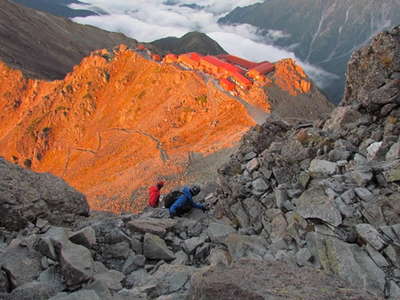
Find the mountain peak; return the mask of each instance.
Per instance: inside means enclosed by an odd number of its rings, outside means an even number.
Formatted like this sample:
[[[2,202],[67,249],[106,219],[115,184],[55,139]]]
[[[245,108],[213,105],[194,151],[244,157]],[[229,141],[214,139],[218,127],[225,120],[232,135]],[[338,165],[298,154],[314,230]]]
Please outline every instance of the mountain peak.
[[[227,52],[216,42],[205,34],[204,33],[193,31],[195,32],[189,32],[180,38],[172,37],[163,38],[152,42],[152,44],[159,48],[165,50],[163,51],[179,54],[191,52],[196,52],[200,53],[204,55],[211,55],[226,54]]]

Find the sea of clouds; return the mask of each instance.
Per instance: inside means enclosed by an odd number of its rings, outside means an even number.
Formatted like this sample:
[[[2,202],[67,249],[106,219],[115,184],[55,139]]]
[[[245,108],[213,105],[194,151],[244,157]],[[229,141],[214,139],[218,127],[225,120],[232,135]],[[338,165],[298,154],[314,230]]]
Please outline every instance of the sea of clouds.
[[[230,12],[236,7],[249,5],[261,2],[264,0],[198,0],[194,2],[180,0],[79,0],[84,4],[73,4],[69,7],[76,9],[87,9],[99,13],[99,15],[84,17],[77,17],[73,19],[75,22],[93,25],[109,31],[121,32],[130,37],[142,42],[149,42],[169,36],[180,37],[190,31],[201,31],[219,43],[229,53],[255,61],[275,61],[288,57],[296,59],[320,88],[328,85],[335,75],[297,59],[292,51],[274,47],[273,42],[279,39],[288,37],[286,33],[279,31],[269,31],[261,34],[255,27],[245,24],[231,26],[217,24],[218,19]]]

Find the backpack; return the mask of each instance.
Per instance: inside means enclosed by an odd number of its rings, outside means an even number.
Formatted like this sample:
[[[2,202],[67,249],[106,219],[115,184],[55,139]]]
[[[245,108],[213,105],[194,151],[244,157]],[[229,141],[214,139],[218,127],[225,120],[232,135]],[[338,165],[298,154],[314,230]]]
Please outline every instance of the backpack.
[[[181,191],[179,191],[175,190],[168,193],[164,198],[164,204],[165,208],[170,208],[170,206],[174,203],[177,198],[183,194]]]

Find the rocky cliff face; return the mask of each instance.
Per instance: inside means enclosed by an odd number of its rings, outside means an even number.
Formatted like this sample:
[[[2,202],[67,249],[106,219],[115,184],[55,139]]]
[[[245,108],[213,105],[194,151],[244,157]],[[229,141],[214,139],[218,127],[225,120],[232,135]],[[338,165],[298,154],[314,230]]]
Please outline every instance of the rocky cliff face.
[[[300,123],[293,127],[281,120],[272,118],[261,126],[254,129],[244,136],[239,152],[231,161],[219,170],[221,190],[216,198],[215,215],[221,217],[226,216],[246,234],[262,237],[267,241],[269,252],[275,259],[318,268],[338,276],[353,285],[365,289],[378,296],[397,300],[400,296],[399,281],[397,277],[399,270],[399,250],[400,196],[399,191],[400,143],[399,102],[400,88],[398,74],[400,42],[400,28],[377,35],[369,45],[354,53],[349,63],[345,96],[340,106],[334,110],[328,119],[311,124]]]
[[[202,73],[184,70],[178,66],[156,62],[125,47],[112,51],[99,51],[86,58],[63,80],[51,82],[27,79],[18,71],[11,69],[4,64],[0,64],[0,105],[1,109],[0,152],[6,159],[38,171],[46,171],[61,177],[86,194],[93,208],[106,208],[114,210],[141,208],[144,203],[139,200],[132,204],[128,198],[132,190],[152,183],[160,177],[166,179],[170,185],[179,184],[187,165],[193,157],[188,154],[196,152],[206,156],[232,147],[255,122],[251,115],[263,116],[270,111],[269,96],[262,87],[254,85],[249,91],[243,92],[235,98],[221,89],[214,79]],[[289,88],[299,95],[305,94],[300,85],[293,87],[289,80],[288,85],[282,85],[282,94],[288,94]],[[321,96],[315,103],[315,108],[321,112],[329,111],[331,106],[318,104],[328,102]],[[285,76],[296,78],[298,70],[289,69],[277,77],[282,81]],[[306,92],[310,95],[315,92],[313,88]]]
[[[368,1],[334,0],[321,1],[317,0],[282,1],[276,0],[269,0],[261,3],[246,7],[239,7],[219,21],[223,23],[246,23],[256,26],[264,36],[277,46],[290,47],[300,59],[307,61],[337,75],[339,78],[324,90],[335,103],[339,102],[343,94],[343,88],[345,80],[344,75],[347,63],[353,51],[368,41],[376,33],[400,23],[400,4],[398,0]],[[280,34],[281,38],[277,39],[276,31],[280,31],[285,35]]]

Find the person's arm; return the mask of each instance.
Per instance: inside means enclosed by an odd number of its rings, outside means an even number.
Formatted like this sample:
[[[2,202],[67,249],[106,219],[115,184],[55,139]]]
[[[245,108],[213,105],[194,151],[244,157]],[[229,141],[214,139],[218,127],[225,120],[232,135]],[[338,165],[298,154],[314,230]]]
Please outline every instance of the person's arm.
[[[204,205],[201,204],[194,201],[193,202],[193,198],[189,188],[188,187],[186,192],[184,189],[185,196],[187,192],[187,196],[188,200],[189,201],[192,207],[202,209],[204,208]]]
[[[204,205],[203,204],[192,201],[191,202],[192,207],[198,208],[199,209],[203,209],[204,207]]]

